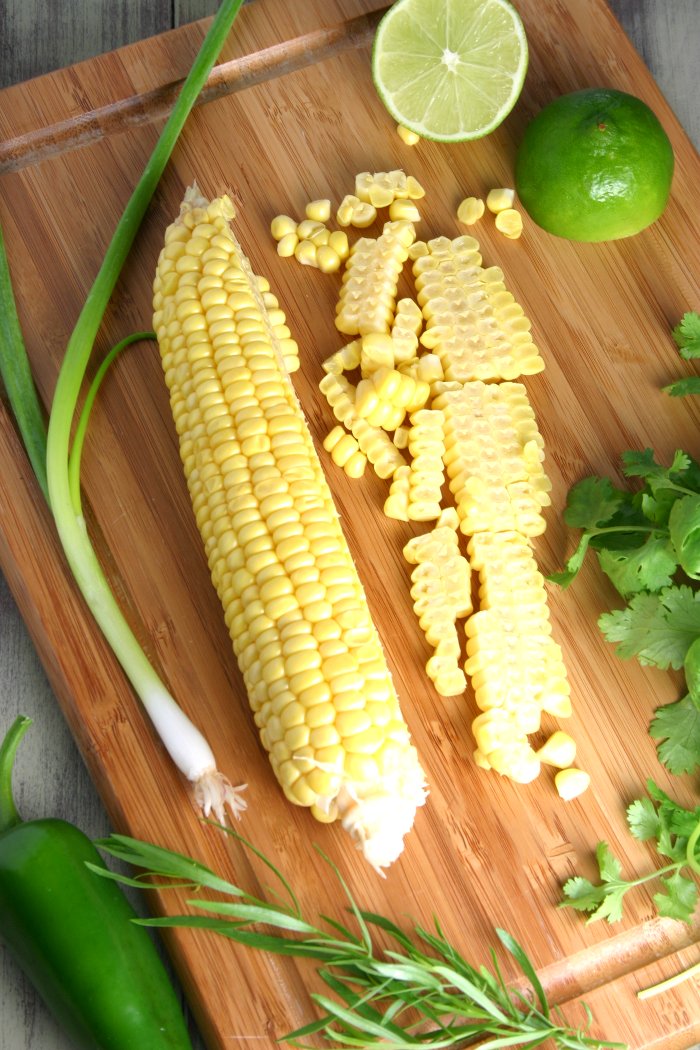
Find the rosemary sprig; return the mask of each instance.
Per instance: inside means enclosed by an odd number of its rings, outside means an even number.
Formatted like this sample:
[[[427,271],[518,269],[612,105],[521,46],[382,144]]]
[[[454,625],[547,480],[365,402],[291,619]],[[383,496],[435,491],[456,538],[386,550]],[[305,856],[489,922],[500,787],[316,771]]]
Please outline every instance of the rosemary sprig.
[[[551,1008],[532,964],[522,947],[505,930],[495,930],[501,944],[515,960],[531,988],[530,996],[506,986],[495,952],[491,950],[491,968],[472,966],[445,937],[437,920],[432,931],[416,924],[410,936],[389,919],[359,907],[336,866],[323,854],[346,895],[355,929],[321,914],[321,926],[306,920],[289,883],[269,859],[232,829],[222,828],[261,858],[279,882],[281,893],[275,893],[275,902],[254,897],[191,858],[126,836],[113,835],[96,843],[108,854],[145,871],[135,878],[102,870],[98,873],[130,886],[156,885],[160,888],[209,888],[235,899],[227,900],[190,899],[186,904],[205,913],[137,920],[148,926],[202,928],[266,952],[311,958],[319,962],[318,972],[332,995],[313,994],[322,1016],[285,1036],[283,1040],[304,1049],[310,1036],[322,1033],[330,1047],[403,1050],[417,1047],[446,1048],[476,1042],[482,1050],[516,1046],[537,1047],[550,1038],[556,1047],[579,1050],[625,1045],[588,1036],[592,1018],[584,1004],[585,1024],[576,1030],[569,1026],[557,1008]],[[379,931],[390,946],[379,948],[375,938]]]

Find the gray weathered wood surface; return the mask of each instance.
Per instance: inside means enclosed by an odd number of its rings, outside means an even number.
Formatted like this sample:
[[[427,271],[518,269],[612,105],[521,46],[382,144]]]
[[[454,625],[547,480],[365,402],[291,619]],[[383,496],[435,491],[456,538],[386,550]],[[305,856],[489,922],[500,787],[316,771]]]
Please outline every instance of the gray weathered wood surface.
[[[75,822],[93,837],[109,831],[105,813],[69,734],[6,585],[0,577],[0,732],[21,712],[33,716],[35,723],[24,744],[17,764],[17,797],[22,812],[28,817],[55,815]],[[213,13],[218,4],[211,0],[0,0],[0,87],[17,82]],[[610,0],[611,6],[643,56],[695,144],[700,148],[700,107],[697,100],[697,55],[700,48],[700,0]],[[71,1050],[71,1043],[66,1040],[6,953],[0,950],[0,1050]]]

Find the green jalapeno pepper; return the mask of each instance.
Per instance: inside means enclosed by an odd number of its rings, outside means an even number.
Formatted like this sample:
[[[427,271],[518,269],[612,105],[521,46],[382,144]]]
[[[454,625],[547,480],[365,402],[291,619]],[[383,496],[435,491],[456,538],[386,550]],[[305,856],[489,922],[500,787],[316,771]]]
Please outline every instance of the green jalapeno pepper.
[[[11,726],[0,748],[0,936],[60,1023],[81,1050],[191,1050],[191,1044],[177,996],[154,945],[144,927],[132,923],[135,913],[117,884],[90,871],[87,864],[105,866],[90,839],[74,825],[56,818],[22,822],[16,810],[11,787],[12,769],[17,748],[32,719],[20,716]]]

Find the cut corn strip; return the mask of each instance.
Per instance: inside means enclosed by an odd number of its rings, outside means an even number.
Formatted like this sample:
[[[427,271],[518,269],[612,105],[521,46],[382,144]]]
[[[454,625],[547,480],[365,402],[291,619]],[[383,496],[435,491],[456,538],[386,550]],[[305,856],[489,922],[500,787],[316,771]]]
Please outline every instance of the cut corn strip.
[[[415,258],[413,265],[418,298],[427,324],[420,342],[440,357],[446,380],[463,383],[473,380],[511,380],[541,371],[544,365],[530,334],[530,322],[503,283],[503,272],[497,267],[483,268],[478,242],[472,237],[465,235],[451,240],[442,236],[426,243],[426,253]]]
[[[408,521],[409,517],[408,512],[410,484],[410,468],[407,464],[397,468],[393,476],[388,497],[385,501],[383,509],[386,516],[397,520]]]
[[[426,671],[441,696],[453,696],[461,694],[466,689],[466,679],[459,665],[460,645],[455,621],[471,612],[471,576],[469,564],[459,551],[456,518],[445,511],[432,531],[412,538],[404,548],[404,558],[415,567],[411,575],[412,584],[411,593],[415,612],[428,643],[435,651],[426,664]]]
[[[422,198],[425,194],[423,187],[411,176],[407,176],[403,170],[398,169],[388,172],[380,172],[372,174],[368,172],[359,173],[355,179],[355,194],[361,201],[369,203],[376,208],[388,207],[396,200],[413,200]]]
[[[381,428],[371,425],[365,420],[360,418],[355,409],[355,387],[342,375],[327,373],[318,386],[326,398],[337,420],[343,424],[356,438],[361,451],[365,454],[378,476],[382,478],[391,477],[397,468],[406,464],[404,459],[387,434]]]
[[[194,186],[186,195],[179,218],[169,227],[154,284],[154,321],[193,508],[262,741],[285,795],[323,821],[339,817],[377,870],[391,863],[400,853],[417,808],[425,799],[424,777],[399,706],[379,640],[314,445],[283,361],[283,349],[270,321],[261,288],[228,225],[235,211],[227,196],[208,203]]]
[[[569,686],[560,648],[552,638],[544,579],[537,568],[532,550],[526,538],[515,532],[474,534],[468,543],[468,555],[472,569],[478,572],[480,608],[466,623],[468,658],[464,667],[471,680],[477,704],[484,711],[499,709],[510,727],[501,740],[491,729],[488,745],[475,731],[485,720],[477,721],[474,730],[478,746],[490,761],[489,747],[504,747],[512,731],[524,741],[527,734],[538,731],[542,711],[564,715],[570,713]],[[548,761],[556,754],[556,733],[548,750],[546,745],[538,755],[538,761]]]
[[[442,492],[444,477],[443,459],[445,450],[444,437],[444,413],[439,410],[422,409],[411,414],[410,419],[411,425],[408,438],[408,448],[412,458],[410,466],[408,518],[415,521],[427,521],[436,520],[440,517]]]
[[[515,530],[526,536],[536,536],[546,529],[541,507],[548,505],[551,485],[543,470],[543,442],[524,387],[516,383],[487,384],[476,382],[445,389],[433,399],[432,406],[445,412],[445,463],[460,519],[460,529],[466,534]]]
[[[353,245],[345,265],[339,301],[337,305],[335,324],[339,331],[349,335],[389,332],[394,318],[395,299],[399,276],[408,254],[408,249],[415,239],[415,227],[409,222],[387,222],[378,238],[360,238]]]
[[[409,298],[400,298],[396,304],[395,314],[391,330],[394,353],[394,365],[398,367],[399,365],[415,358],[419,343],[418,338],[423,322],[422,312],[419,305],[413,300]]]
[[[342,468],[348,476],[355,478],[361,477],[364,472],[367,460],[366,456],[360,451],[359,446],[354,436],[347,432],[342,426],[338,425],[332,429],[323,442],[323,447],[329,452],[334,463]]]

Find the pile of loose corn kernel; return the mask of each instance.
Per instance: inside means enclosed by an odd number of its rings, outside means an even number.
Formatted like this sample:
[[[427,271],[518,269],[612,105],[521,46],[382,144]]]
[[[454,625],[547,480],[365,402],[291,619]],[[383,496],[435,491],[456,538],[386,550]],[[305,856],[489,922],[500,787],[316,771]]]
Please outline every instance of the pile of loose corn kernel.
[[[405,545],[404,556],[414,567],[411,575],[414,610],[433,653],[425,668],[438,693],[447,697],[463,694],[468,677],[481,713],[473,721],[476,763],[522,784],[534,780],[544,764],[556,767],[555,786],[563,799],[574,798],[588,787],[589,775],[573,766],[577,746],[570,735],[557,728],[536,750],[528,738],[541,731],[541,715],[563,719],[571,714],[570,692],[560,647],[553,639],[544,580],[533,557],[532,538],[544,532],[550,485],[543,467],[543,442],[521,378],[541,371],[545,365],[532,338],[530,322],[506,286],[499,266],[484,267],[478,242],[470,235],[416,239],[422,186],[402,171],[357,174],[354,191],[343,199],[336,213],[338,225],[364,230],[335,266],[317,268],[343,271],[335,317],[338,331],[351,339],[324,361],[321,388],[337,421],[323,444],[333,461],[351,477],[360,477],[368,462],[390,486],[383,508],[387,517],[428,527]],[[457,221],[471,226],[487,211],[496,216],[496,228],[513,240],[523,232],[512,189],[494,189],[485,200],[466,198],[459,207]],[[410,259],[416,298],[398,298],[398,281]],[[292,254],[281,246],[290,232],[280,216],[271,225],[281,255]],[[389,211],[378,235],[363,232],[380,221],[382,208]],[[327,246],[333,234],[325,228],[310,233]],[[472,611],[471,578],[478,579],[478,609]],[[465,650],[463,664],[457,620],[464,620]],[[307,220],[318,221],[315,201],[306,210]],[[459,550],[460,534],[468,538],[466,557]],[[323,201],[325,222],[330,218],[330,202]]]

